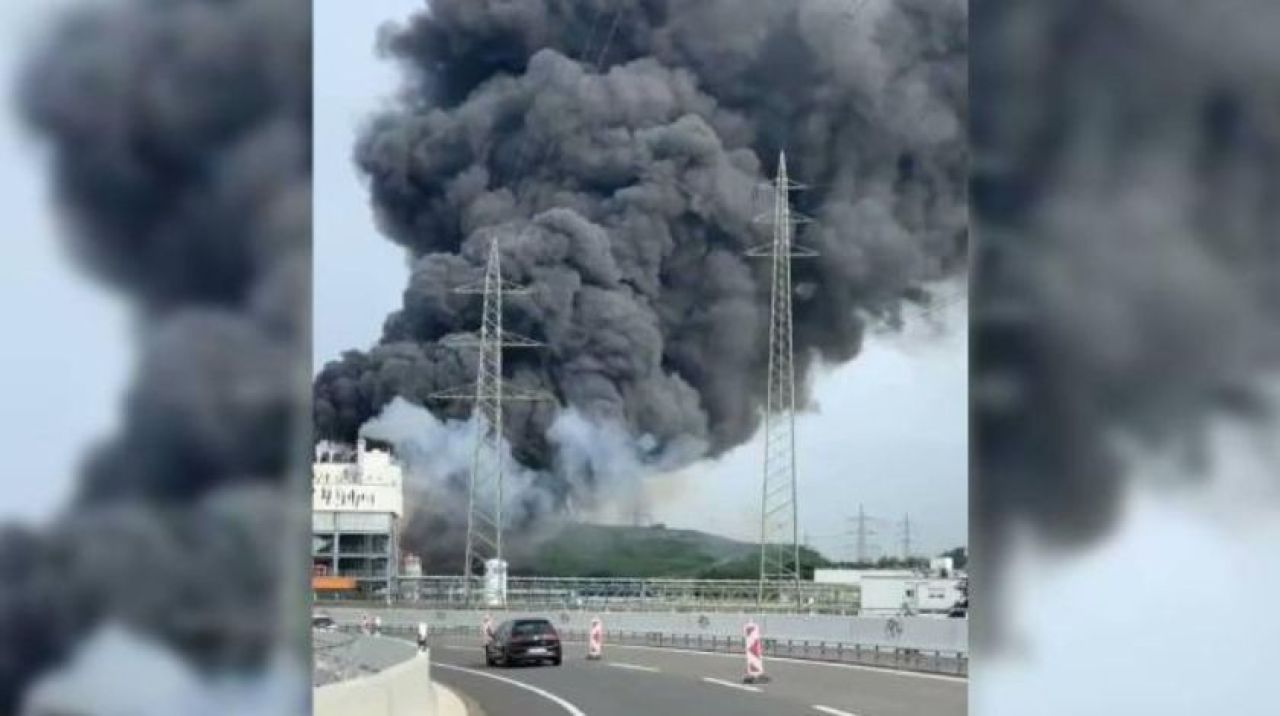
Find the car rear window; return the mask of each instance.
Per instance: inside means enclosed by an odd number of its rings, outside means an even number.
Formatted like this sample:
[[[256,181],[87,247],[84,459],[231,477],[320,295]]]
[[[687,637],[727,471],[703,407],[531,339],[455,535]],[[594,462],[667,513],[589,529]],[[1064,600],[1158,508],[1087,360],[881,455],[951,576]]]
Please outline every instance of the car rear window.
[[[520,636],[528,636],[551,635],[555,633],[554,629],[550,623],[546,621],[527,621],[523,622],[516,622],[513,626],[512,631],[513,635]]]

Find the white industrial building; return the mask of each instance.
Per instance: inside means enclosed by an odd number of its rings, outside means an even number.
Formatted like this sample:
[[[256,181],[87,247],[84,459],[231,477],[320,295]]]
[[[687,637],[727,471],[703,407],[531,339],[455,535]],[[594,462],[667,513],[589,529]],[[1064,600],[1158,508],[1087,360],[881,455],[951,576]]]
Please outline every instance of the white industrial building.
[[[354,579],[360,592],[390,593],[397,573],[399,547],[397,537],[404,508],[403,469],[389,444],[362,438],[357,445],[328,442],[317,443],[313,468],[313,528],[312,555],[313,575],[324,577],[346,577]]]
[[[929,572],[906,569],[814,569],[814,584],[840,585],[859,590],[860,613],[867,615],[928,614],[947,614],[966,599],[962,586],[964,579],[957,575],[949,558],[932,559]]]
[[[833,568],[825,569],[819,568],[814,570],[814,583],[821,584],[860,586],[864,576],[899,577],[904,578],[917,576],[918,572],[908,569],[877,569],[871,568],[861,569]]]
[[[948,577],[956,574],[956,569],[954,565],[954,559],[950,557],[938,557],[930,559],[930,570],[933,575]]]
[[[965,599],[960,579],[923,576],[898,576],[866,575],[861,580],[860,613],[868,616],[907,614],[947,614]]]

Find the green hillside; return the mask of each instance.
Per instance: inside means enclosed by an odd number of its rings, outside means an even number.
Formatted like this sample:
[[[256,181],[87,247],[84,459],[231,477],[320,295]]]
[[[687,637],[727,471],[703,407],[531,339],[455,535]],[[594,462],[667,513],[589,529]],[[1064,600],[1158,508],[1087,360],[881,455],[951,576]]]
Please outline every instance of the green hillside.
[[[547,535],[509,546],[508,553],[512,575],[595,577],[642,577],[755,579],[759,570],[759,546],[693,530],[672,530],[661,526],[641,527],[573,523]],[[801,560],[807,571],[828,562],[817,553],[803,548]]]

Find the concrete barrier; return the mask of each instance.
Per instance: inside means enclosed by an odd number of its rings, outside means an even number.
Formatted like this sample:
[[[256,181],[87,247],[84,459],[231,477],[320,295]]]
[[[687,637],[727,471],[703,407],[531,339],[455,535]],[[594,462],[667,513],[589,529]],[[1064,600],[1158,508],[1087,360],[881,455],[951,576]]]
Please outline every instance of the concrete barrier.
[[[431,681],[429,652],[419,653],[411,644],[402,644],[410,654],[407,659],[372,675],[322,686],[314,690],[313,716],[449,716],[436,707],[440,696]],[[457,697],[448,692],[445,699]]]
[[[428,622],[432,629],[450,629],[460,627],[478,627],[485,613],[491,613],[496,620],[525,617],[549,618],[562,630],[587,631],[594,615],[604,616],[608,630],[729,638],[741,638],[743,624],[752,619],[760,626],[764,638],[853,644],[890,649],[910,649],[968,653],[968,620],[925,617],[907,617],[899,618],[793,614],[649,612],[519,611],[474,611],[375,607],[369,609],[320,607],[341,624],[355,624],[363,613],[378,612],[388,626]]]

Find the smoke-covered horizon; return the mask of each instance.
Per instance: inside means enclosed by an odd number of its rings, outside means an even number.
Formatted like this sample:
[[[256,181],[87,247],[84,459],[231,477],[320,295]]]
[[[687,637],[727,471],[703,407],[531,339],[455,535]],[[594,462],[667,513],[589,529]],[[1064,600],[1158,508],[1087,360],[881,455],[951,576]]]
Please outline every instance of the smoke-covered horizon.
[[[532,290],[506,299],[506,328],[545,343],[541,350],[508,350],[504,356],[509,382],[553,395],[556,402],[512,405],[505,426],[514,459],[536,475],[557,511],[612,479],[571,480],[550,436],[564,410],[597,429],[620,427],[639,450],[642,469],[662,469],[721,454],[751,438],[762,419],[769,298],[766,262],[743,254],[771,237],[753,218],[770,208],[758,187],[771,178],[779,151],[786,151],[792,176],[809,187],[795,196],[795,208],[815,219],[796,238],[821,256],[794,263],[797,384],[804,405],[813,366],[853,361],[870,326],[894,326],[904,306],[930,302],[929,284],[963,272],[968,246],[966,198],[966,3],[874,0],[856,8],[845,2],[534,0],[497,3],[438,0],[405,22],[385,28],[379,46],[405,69],[407,81],[396,105],[373,118],[355,146],[354,161],[368,183],[378,227],[409,256],[410,275],[401,308],[387,317],[379,344],[326,364],[315,380],[316,437],[349,440],[396,396],[428,408],[441,420],[465,419],[469,406],[432,401],[430,395],[474,381],[475,354],[443,346],[442,339],[478,326],[480,300],[450,291],[479,277],[489,241],[501,235],[505,277]]]

